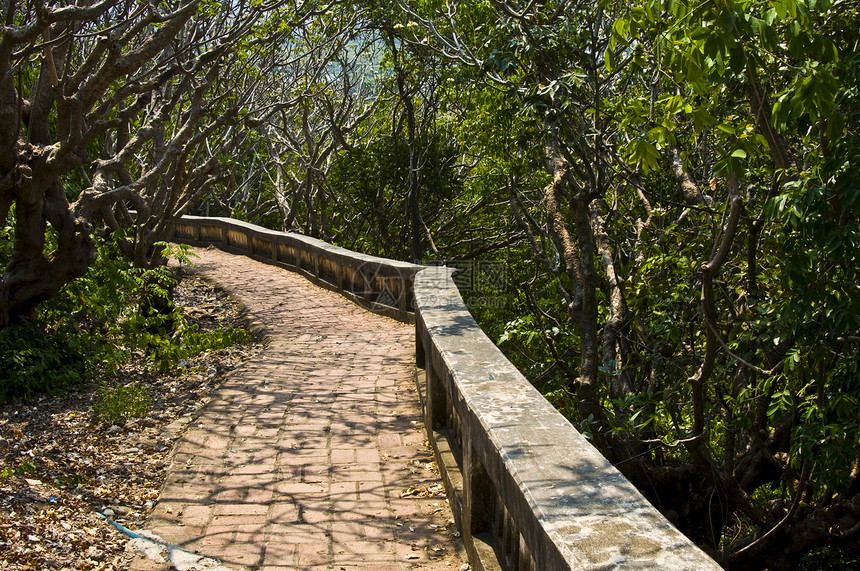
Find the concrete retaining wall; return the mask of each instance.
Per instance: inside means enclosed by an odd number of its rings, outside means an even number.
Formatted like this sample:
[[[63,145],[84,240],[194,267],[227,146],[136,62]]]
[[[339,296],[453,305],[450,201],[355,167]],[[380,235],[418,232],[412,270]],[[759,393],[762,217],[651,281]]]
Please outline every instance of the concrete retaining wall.
[[[716,570],[721,568],[676,529],[529,383],[477,326],[453,283],[451,268],[421,266],[359,254],[304,236],[274,231],[230,219],[185,216],[174,224],[173,240],[198,245],[209,243],[302,273],[316,283],[339,292],[368,309],[416,324],[416,378],[422,399],[428,436],[434,447],[451,504],[474,570],[539,571],[617,569]]]
[[[227,218],[185,216],[173,223],[170,240],[196,245],[214,244],[226,251],[247,255],[261,261],[289,269],[302,274],[315,284],[338,292],[367,309],[410,323],[414,321],[413,283],[415,275],[423,266],[361,254],[302,235],[271,230],[248,223]]]

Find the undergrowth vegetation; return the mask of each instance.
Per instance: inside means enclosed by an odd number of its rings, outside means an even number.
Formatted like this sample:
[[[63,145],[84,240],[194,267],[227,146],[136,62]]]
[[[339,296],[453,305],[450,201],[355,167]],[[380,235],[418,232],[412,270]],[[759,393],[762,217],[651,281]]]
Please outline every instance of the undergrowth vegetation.
[[[115,244],[123,236],[98,237],[98,259],[84,276],[68,284],[52,299],[39,305],[33,313],[0,330],[0,362],[5,363],[0,372],[0,403],[15,399],[66,391],[89,381],[100,382],[100,400],[94,408],[97,416],[106,423],[120,423],[131,417],[146,414],[146,399],[132,387],[124,387],[111,380],[123,365],[133,362],[153,372],[164,372],[174,368],[181,362],[205,351],[229,347],[249,341],[249,335],[245,330],[233,327],[223,327],[204,332],[186,319],[181,308],[168,303],[159,305],[153,301],[169,299],[177,280],[172,270],[164,266],[146,270],[132,267]],[[190,264],[188,246],[171,247],[162,242],[165,252],[183,263]],[[9,253],[0,251],[0,258]]]
[[[99,388],[98,399],[92,406],[95,417],[105,425],[121,425],[130,419],[143,417],[149,412],[150,400],[143,385],[134,381],[126,384],[103,381]]]

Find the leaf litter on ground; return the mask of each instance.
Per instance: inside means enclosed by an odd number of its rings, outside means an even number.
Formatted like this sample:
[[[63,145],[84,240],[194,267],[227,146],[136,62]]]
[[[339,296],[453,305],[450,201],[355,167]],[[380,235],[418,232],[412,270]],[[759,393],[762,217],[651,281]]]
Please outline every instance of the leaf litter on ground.
[[[177,369],[164,374],[145,370],[142,360],[125,364],[117,380],[125,385],[134,381],[145,387],[152,406],[147,416],[109,427],[98,423],[91,410],[99,391],[95,382],[63,396],[45,396],[29,402],[10,403],[0,407],[0,571],[100,571],[125,570],[134,554],[125,550],[129,538],[102,519],[98,512],[132,530],[141,528],[159,495],[172,446],[226,375],[262,349],[262,345],[253,341],[248,345],[208,352],[182,362]],[[243,325],[240,307],[225,293],[193,275],[184,275],[176,289],[176,304],[185,308],[185,316],[202,330]]]

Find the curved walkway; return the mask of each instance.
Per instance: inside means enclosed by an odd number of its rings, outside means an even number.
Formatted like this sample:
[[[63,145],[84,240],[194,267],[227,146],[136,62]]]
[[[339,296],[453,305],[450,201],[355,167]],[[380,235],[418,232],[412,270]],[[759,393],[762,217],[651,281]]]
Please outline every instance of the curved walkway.
[[[442,490],[426,440],[413,381],[414,328],[371,313],[291,272],[210,248],[196,250],[195,271],[233,293],[250,311],[250,318],[268,339],[265,351],[228,377],[177,445],[161,496],[148,522],[148,529],[172,545],[218,559],[229,569],[271,571],[326,569],[345,570],[459,569],[466,560],[444,496],[434,495]],[[133,570],[166,569],[140,557]]]

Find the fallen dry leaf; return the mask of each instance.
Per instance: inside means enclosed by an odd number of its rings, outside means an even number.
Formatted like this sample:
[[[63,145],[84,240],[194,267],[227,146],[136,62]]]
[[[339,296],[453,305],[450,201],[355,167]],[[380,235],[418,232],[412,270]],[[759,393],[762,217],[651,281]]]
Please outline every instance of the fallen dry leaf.
[[[445,497],[446,493],[443,484],[433,484],[428,487],[420,486],[414,487],[410,487],[400,493],[399,497],[403,498],[404,497]]]

